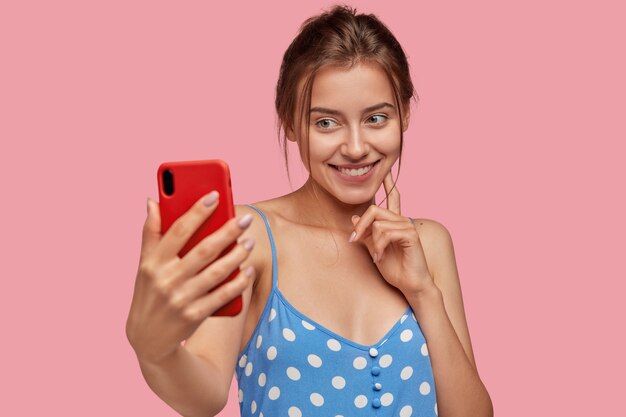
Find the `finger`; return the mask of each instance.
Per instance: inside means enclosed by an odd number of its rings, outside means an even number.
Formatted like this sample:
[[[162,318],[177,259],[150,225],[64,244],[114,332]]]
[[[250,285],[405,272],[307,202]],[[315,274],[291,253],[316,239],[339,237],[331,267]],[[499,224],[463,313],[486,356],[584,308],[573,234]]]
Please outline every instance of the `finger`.
[[[394,243],[400,246],[400,248],[404,248],[414,246],[417,242],[417,236],[412,229],[405,226],[396,227],[378,231],[377,229],[373,234],[373,249],[376,256],[377,262],[379,262],[383,259],[385,251],[390,244]]]
[[[224,284],[208,294],[197,299],[191,303],[185,310],[185,315],[192,320],[197,322],[203,320],[225,305],[236,297],[242,294],[243,292],[253,280],[255,275],[254,267],[250,266],[245,270],[240,272],[235,279]]]
[[[180,261],[179,269],[182,275],[186,277],[194,275],[216,259],[227,250],[235,241],[249,226],[253,219],[252,214],[247,214],[242,216],[230,219],[221,227],[213,233],[206,237],[192,248]]]
[[[164,234],[159,244],[155,249],[155,256],[161,259],[169,259],[175,257],[199,227],[214,212],[218,205],[219,195],[217,191],[213,191],[195,202],[192,207],[181,216],[175,220],[169,228]]]
[[[248,257],[254,245],[254,239],[248,239],[238,244],[229,252],[211,264],[195,276],[184,280],[180,287],[180,297],[189,302],[205,294],[220,284],[236,270]]]
[[[383,183],[385,191],[386,191],[387,199],[386,198],[387,209],[399,215],[400,215],[400,194],[396,183],[395,187],[393,178],[390,170],[385,177]]]
[[[389,210],[373,205],[371,205],[362,215],[356,222],[354,229],[355,234],[353,239],[349,240],[351,242],[367,237],[369,234],[369,228],[372,223],[377,220],[384,220],[397,221],[402,218]]]
[[[143,228],[142,234],[141,259],[144,259],[148,254],[152,252],[159,242],[161,238],[161,219],[157,203],[148,198],[147,201],[147,216]]]

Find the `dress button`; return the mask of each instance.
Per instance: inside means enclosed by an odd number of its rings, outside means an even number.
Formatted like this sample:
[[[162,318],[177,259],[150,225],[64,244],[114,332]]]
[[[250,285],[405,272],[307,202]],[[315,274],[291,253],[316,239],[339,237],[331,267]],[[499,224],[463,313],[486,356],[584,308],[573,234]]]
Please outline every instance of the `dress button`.
[[[374,366],[371,370],[372,375],[377,376],[380,374],[380,368],[376,366]]]
[[[369,353],[371,357],[377,357],[378,355],[378,350],[375,348],[370,348]]]
[[[380,383],[375,383],[373,387],[375,389],[373,390],[380,391],[382,388],[382,384]]]
[[[375,408],[380,408],[381,404],[381,402],[379,398],[374,398],[372,401],[372,406]]]

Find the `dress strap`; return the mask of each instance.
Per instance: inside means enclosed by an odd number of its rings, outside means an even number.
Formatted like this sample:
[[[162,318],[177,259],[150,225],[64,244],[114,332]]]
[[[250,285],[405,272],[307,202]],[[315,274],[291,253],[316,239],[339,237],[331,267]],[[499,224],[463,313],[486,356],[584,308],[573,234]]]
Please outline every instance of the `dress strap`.
[[[276,250],[274,241],[269,222],[267,218],[263,212],[258,208],[251,204],[246,205],[252,208],[259,213],[262,217],[265,223],[269,238],[271,246],[272,260],[272,289],[277,288],[277,267]]]

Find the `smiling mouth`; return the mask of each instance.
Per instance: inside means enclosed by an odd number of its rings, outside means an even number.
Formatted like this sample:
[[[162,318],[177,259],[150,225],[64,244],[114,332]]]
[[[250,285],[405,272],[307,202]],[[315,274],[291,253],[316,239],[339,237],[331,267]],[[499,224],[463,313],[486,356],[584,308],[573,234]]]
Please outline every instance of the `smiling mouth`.
[[[356,169],[351,169],[341,168],[337,166],[330,164],[329,165],[335,169],[339,171],[345,175],[356,177],[364,175],[368,173],[374,166],[380,162],[380,159],[372,164],[367,166]]]

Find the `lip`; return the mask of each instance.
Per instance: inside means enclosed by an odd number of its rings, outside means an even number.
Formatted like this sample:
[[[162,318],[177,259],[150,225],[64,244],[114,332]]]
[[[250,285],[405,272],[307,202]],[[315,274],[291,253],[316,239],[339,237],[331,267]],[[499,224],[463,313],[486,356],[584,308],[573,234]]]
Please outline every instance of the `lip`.
[[[335,165],[331,164],[329,165],[346,169],[357,169],[368,166],[374,164],[375,164],[380,160],[376,160],[371,162],[359,164],[355,164]]]
[[[362,176],[358,176],[354,177],[343,174],[339,169],[335,168],[335,166],[330,164],[332,169],[340,179],[346,182],[355,183],[361,183],[367,181],[374,173],[377,169],[380,161],[379,159],[378,161],[374,162],[374,166],[367,173]],[[367,164],[363,164],[357,165],[359,167],[367,166],[373,164],[371,163]],[[346,167],[345,165],[341,167]]]

